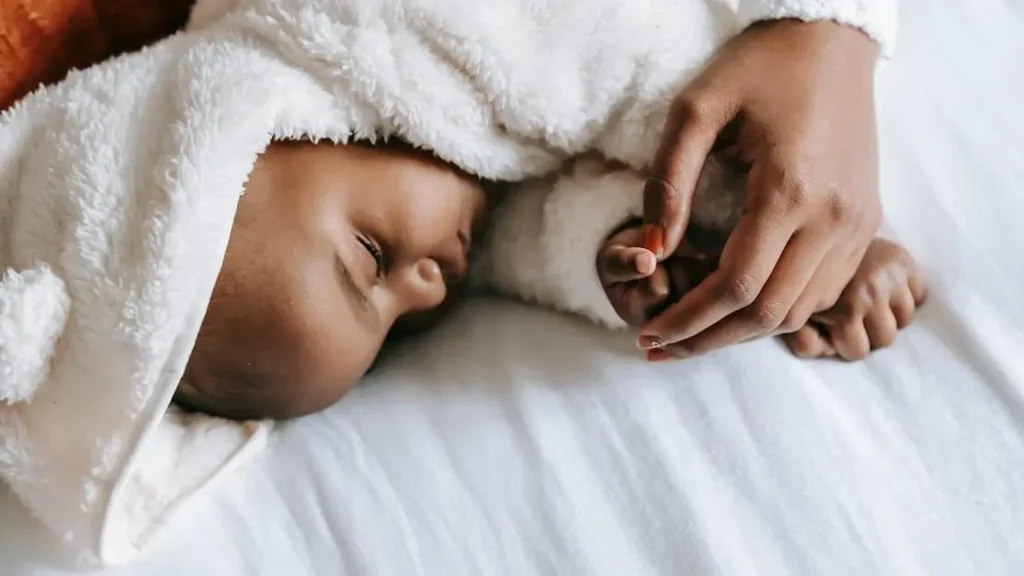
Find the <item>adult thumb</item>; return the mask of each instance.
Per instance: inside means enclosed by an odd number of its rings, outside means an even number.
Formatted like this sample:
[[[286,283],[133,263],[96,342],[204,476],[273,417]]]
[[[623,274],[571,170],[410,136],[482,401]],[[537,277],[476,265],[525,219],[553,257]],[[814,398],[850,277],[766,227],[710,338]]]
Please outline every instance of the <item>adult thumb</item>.
[[[705,162],[720,132],[734,114],[732,107],[728,105],[723,94],[712,91],[686,90],[672,104],[651,172],[644,189],[643,208],[643,225],[644,246],[662,260],[674,252],[679,245],[688,225],[694,192]]]

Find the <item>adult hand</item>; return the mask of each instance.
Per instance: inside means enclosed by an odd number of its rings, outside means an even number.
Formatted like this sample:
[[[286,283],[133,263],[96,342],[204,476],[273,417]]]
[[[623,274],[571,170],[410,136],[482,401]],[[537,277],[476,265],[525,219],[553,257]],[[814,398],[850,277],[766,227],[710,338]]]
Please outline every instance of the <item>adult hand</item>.
[[[881,213],[878,185],[877,144],[873,94],[877,45],[860,31],[829,22],[808,23],[784,20],[756,24],[726,44],[705,70],[674,102],[652,173],[644,192],[645,245],[663,260],[678,247],[687,226],[693,190],[708,153],[717,148],[750,164],[744,213],[725,245],[718,269],[677,303],[642,327],[638,345],[648,351],[648,360],[684,358],[764,335],[797,331],[813,313],[829,308],[837,299],[877,230]]]

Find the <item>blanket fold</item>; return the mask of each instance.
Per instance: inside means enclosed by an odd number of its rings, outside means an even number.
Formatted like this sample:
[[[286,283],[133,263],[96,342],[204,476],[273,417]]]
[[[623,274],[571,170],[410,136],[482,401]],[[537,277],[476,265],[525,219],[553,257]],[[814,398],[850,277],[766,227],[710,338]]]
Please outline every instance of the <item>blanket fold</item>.
[[[501,0],[349,0],[215,0],[203,4],[203,22],[150,48],[71,75],[60,84],[37,91],[0,116],[0,464],[0,477],[39,519],[91,563],[112,564],[130,562],[180,506],[261,446],[270,423],[236,423],[183,414],[169,405],[192,348],[223,257],[239,196],[257,157],[275,137],[338,141],[399,136],[483,178],[514,181],[543,177],[586,150],[640,170],[653,155],[668,102],[721,42],[743,26],[733,3],[710,0]],[[888,0],[862,1],[869,19],[887,11]]]

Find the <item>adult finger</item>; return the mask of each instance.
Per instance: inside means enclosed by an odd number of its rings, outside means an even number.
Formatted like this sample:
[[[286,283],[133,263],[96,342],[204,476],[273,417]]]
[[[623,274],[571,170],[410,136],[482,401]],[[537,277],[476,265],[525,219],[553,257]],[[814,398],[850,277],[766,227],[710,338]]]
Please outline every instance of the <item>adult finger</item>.
[[[852,254],[844,257],[845,251],[836,246],[822,258],[812,277],[786,317],[781,323],[775,334],[779,335],[792,332],[801,328],[815,316],[833,307],[840,296],[846,284],[855,271],[857,260],[853,259]]]
[[[753,303],[767,283],[796,227],[795,220],[769,211],[758,215],[749,214],[742,217],[726,243],[718,269],[677,303],[643,326],[639,345],[647,349],[651,344],[679,342],[691,338],[731,314]]]
[[[598,258],[598,267],[602,281],[605,286],[616,283],[628,282],[649,276],[656,269],[657,261],[651,252],[643,248],[619,245],[613,245],[603,249]]]
[[[805,291],[810,281],[825,255],[827,249],[822,240],[807,232],[798,232],[792,238],[779,260],[763,290],[751,305],[733,314],[689,339],[679,342],[678,347],[688,355],[699,355],[720,348],[760,337],[772,333],[781,327],[787,320],[796,324],[782,328],[784,332],[792,332],[805,325],[811,314],[811,309],[794,312],[799,318],[795,320],[793,305]]]
[[[660,260],[676,250],[685,232],[689,220],[692,197],[705,162],[721,130],[735,114],[736,108],[722,91],[691,89],[682,93],[672,104],[651,172],[644,189],[643,212],[644,246],[652,251]]]

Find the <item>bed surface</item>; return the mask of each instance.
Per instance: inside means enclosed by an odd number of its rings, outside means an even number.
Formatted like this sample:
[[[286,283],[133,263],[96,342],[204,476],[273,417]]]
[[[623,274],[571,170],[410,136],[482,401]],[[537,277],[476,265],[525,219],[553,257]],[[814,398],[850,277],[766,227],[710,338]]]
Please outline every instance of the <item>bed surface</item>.
[[[1011,575],[1024,571],[1024,215],[1024,3],[1020,0],[903,0],[899,56],[882,70],[880,115],[887,233],[905,243],[922,262],[932,284],[930,301],[896,345],[857,365],[796,361],[775,341],[754,342],[687,363],[649,366],[638,360],[629,337],[507,302],[477,301],[433,336],[407,348],[343,403],[324,413],[280,428],[264,456],[220,484],[216,495],[165,532],[141,563],[102,575],[409,575],[646,574]],[[0,495],[0,576],[68,574],[67,562],[10,494]]]

